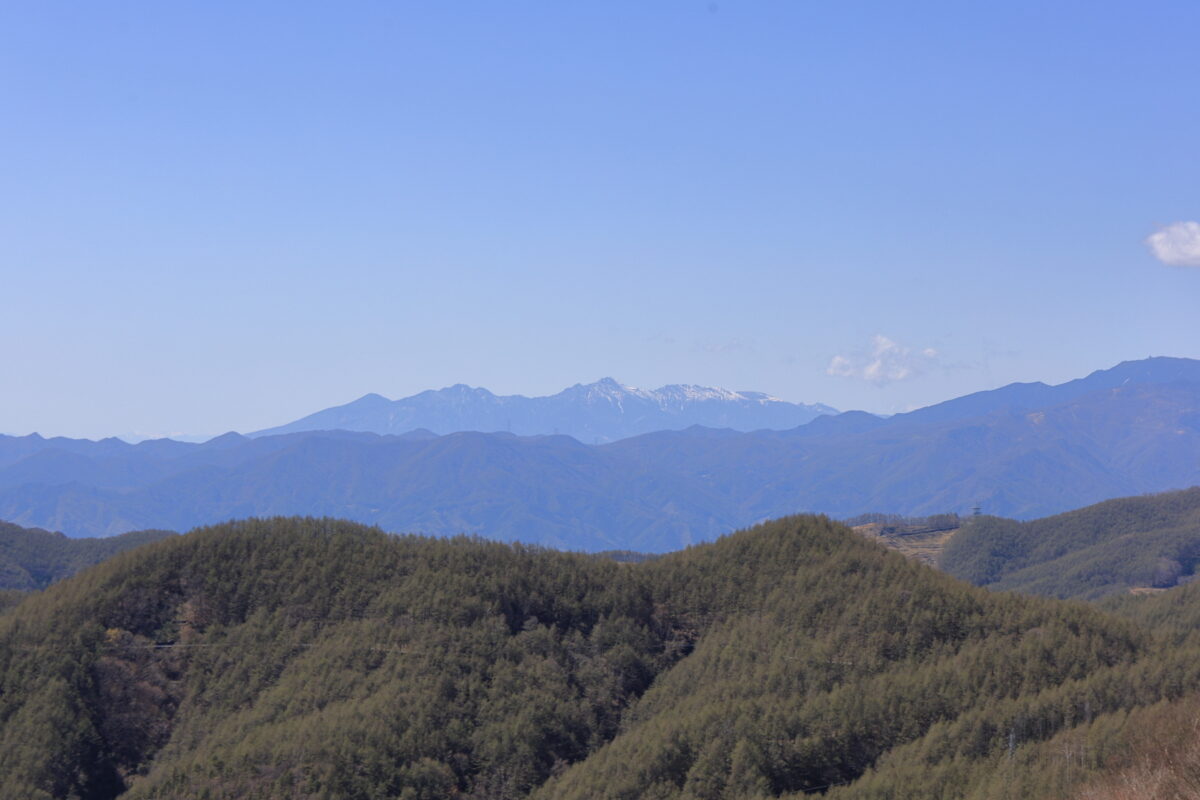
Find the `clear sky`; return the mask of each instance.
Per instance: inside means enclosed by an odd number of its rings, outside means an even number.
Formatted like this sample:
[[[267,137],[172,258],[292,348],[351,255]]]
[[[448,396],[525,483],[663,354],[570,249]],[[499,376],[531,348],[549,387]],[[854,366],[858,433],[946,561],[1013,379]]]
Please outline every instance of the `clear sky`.
[[[17,434],[214,433],[271,426],[373,391],[393,398],[462,381],[501,393],[543,394],[608,375],[638,387],[683,382],[765,391],[789,399],[890,413],[1017,380],[1059,382],[1148,354],[1200,357],[1200,224],[1200,141],[1200,2],[611,2],[35,2],[0,4],[0,431]]]

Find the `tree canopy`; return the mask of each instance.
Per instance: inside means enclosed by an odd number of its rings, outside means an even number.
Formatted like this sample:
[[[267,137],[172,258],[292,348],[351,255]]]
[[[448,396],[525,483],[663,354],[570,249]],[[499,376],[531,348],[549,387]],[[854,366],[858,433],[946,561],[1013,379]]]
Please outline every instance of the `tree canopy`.
[[[907,560],[823,517],[791,517],[640,564],[464,538],[397,537],[352,523],[310,517],[251,520],[202,529],[127,552],[32,596],[0,619],[0,770],[3,798],[250,798],[753,798],[824,792],[839,798],[993,797],[1001,783],[1020,797],[1046,796],[1098,773],[1107,748],[1119,747],[1129,712],[1185,696],[1200,685],[1200,643],[1073,602],[987,592]],[[1065,735],[1092,742],[1085,758],[1056,756]]]

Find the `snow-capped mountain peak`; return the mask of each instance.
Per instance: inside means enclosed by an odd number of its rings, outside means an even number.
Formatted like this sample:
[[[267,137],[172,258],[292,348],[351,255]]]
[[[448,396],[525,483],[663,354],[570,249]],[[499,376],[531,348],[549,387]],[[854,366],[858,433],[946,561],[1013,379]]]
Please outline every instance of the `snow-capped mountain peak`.
[[[737,392],[726,389],[689,384],[670,384],[651,391],[624,384],[609,376],[588,384],[577,384],[551,396],[496,395],[486,389],[460,384],[391,401],[378,395],[368,395],[347,405],[327,409],[283,426],[251,434],[255,436],[299,431],[341,429],[394,435],[422,428],[441,434],[459,431],[508,431],[519,435],[567,434],[587,443],[604,442],[660,430],[682,429],[695,425],[743,430],[792,428],[836,411],[828,406],[792,403],[760,392]]]

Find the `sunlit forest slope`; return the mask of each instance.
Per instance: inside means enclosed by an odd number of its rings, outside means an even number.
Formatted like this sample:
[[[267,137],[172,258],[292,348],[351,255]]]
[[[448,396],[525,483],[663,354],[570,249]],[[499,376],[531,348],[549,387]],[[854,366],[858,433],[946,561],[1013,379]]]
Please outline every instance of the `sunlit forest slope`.
[[[0,590],[30,591],[44,588],[50,584],[119,553],[173,534],[165,531],[138,531],[106,538],[71,539],[61,534],[34,528],[27,528],[0,521]]]
[[[792,517],[647,562],[633,563],[467,539],[397,537],[344,521],[286,518],[235,523],[200,530],[128,552],[31,596],[0,620],[0,770],[3,798],[514,798],[755,798],[823,792],[838,798],[1059,797],[1103,776],[1112,753],[1126,746],[1128,713],[1185,697],[1200,685],[1200,645],[1178,629],[1158,634],[1154,624],[1050,599],[990,593],[910,561],[822,517]],[[1062,758],[1062,737],[1085,737],[1089,748]]]
[[[941,568],[958,577],[991,588],[1082,599],[1094,599],[1134,588],[1165,589],[1193,580],[1200,560],[1200,487],[1183,491],[1116,499],[1066,513],[1027,522],[991,517],[973,518],[951,538],[940,558]]]

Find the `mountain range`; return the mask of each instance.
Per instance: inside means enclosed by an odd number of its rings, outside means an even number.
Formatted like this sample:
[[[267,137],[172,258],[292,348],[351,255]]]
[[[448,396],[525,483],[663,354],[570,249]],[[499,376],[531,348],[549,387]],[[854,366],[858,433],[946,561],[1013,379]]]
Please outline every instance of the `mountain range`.
[[[759,392],[736,392],[724,389],[691,385],[668,385],[652,391],[623,385],[610,377],[592,384],[577,384],[551,396],[527,397],[519,395],[499,396],[485,389],[460,384],[395,400],[371,393],[347,404],[323,410],[284,425],[251,433],[252,437],[321,430],[343,430],[397,435],[421,428],[440,434],[465,431],[508,432],[523,436],[561,434],[589,443],[601,443],[655,431],[683,429],[695,425],[745,431],[792,428],[837,410],[825,405],[793,403]]]
[[[1158,358],[1126,363],[1059,386],[1015,384],[884,419],[857,411],[822,417],[788,430],[739,431],[698,427],[646,434],[593,446],[567,436],[520,436],[504,433],[410,431],[402,435],[325,431],[248,437],[230,433],[199,445],[160,439],[133,445],[113,439],[97,441],[0,436],[0,519],[86,537],[153,528],[180,530],[233,518],[282,514],[336,516],[379,525],[388,530],[444,534],[465,533],[588,551],[622,549],[663,553],[749,524],[803,510],[845,517],[879,509],[914,516],[981,507],[989,514],[1026,519],[1054,514],[1107,499],[1200,485],[1200,361]]]

